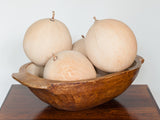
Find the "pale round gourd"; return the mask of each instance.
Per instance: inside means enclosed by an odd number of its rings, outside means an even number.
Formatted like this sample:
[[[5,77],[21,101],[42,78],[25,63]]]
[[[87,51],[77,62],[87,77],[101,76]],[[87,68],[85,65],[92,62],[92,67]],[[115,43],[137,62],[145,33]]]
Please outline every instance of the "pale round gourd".
[[[93,66],[90,62],[84,55],[79,52],[75,51],[63,51],[59,53],[54,55],[53,56],[47,63],[45,66],[44,71],[44,78],[52,80],[69,81],[81,80],[86,79],[96,78],[96,72]]]
[[[87,34],[85,40],[85,44],[86,52],[88,57],[95,66],[101,70],[107,72],[118,72],[123,70],[129,67],[133,62],[136,56],[137,52],[137,44],[135,36],[131,29],[125,24],[117,20],[112,19],[96,20],[95,18],[95,23],[92,25]]]
[[[53,13],[53,17],[50,19],[43,19],[36,22],[31,25],[26,32],[24,38],[23,44],[24,50],[29,59],[34,63],[40,66],[44,66],[49,59],[50,59],[52,55],[64,50],[71,50],[72,48],[72,42],[71,37],[69,31],[65,25],[65,24],[58,20],[54,19],[54,11]]]
[[[29,71],[29,73],[39,77],[43,77],[43,75],[44,67],[35,65],[36,64],[33,63],[29,64],[29,65],[26,69],[28,73]]]
[[[72,49],[81,53],[86,56],[87,56],[85,51],[85,47],[84,42],[85,37],[82,35],[82,39],[81,39],[77,41],[73,44],[73,48]]]

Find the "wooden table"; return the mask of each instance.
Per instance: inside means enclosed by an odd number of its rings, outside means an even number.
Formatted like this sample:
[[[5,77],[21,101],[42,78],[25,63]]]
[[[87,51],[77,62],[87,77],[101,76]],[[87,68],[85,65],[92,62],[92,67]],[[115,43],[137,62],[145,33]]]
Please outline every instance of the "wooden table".
[[[160,120],[160,112],[152,96],[150,91],[146,85],[133,85],[128,88],[123,94],[111,101],[99,106],[92,109],[82,111],[74,112],[59,110],[56,109],[39,100],[36,96],[33,95],[29,89],[21,85],[12,85],[7,97],[2,106],[0,112],[0,120],[62,120],[66,119],[71,120],[85,120],[137,120]]]

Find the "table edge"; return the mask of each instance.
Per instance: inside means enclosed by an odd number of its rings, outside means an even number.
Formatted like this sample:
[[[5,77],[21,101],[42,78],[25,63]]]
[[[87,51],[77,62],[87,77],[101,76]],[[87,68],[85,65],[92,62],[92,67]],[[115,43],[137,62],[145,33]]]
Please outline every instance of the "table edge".
[[[1,106],[0,111],[1,113],[1,110],[3,107],[10,93],[14,86],[15,86],[19,84],[12,84],[10,87],[8,92]]]
[[[160,117],[160,109],[154,98],[154,97],[149,87],[147,85],[147,90],[152,98],[152,102],[155,106],[159,114]]]

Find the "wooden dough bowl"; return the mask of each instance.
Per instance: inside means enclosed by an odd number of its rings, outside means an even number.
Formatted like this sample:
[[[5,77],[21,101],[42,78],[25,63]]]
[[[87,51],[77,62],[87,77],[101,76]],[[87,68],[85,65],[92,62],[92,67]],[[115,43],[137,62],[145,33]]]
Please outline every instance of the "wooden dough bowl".
[[[31,74],[25,69],[31,64],[29,63],[28,63],[24,65],[20,68],[19,73],[14,73],[13,72],[12,77],[22,84],[26,86],[39,98],[43,101],[49,104],[58,109],[73,111],[81,110],[91,108],[99,105],[111,100],[121,94],[129,87],[136,77],[141,66],[141,65],[144,61],[143,57],[137,56],[133,64],[127,69],[123,71],[115,73],[111,73],[103,76],[92,79],[88,79],[79,81],[66,81],[48,80]]]

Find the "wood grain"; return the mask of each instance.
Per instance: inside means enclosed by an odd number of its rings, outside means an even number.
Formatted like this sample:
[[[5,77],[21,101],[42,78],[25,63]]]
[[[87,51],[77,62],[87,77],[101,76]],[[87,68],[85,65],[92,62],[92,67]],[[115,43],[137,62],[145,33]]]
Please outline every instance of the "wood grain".
[[[129,87],[136,77],[141,66],[141,65],[144,61],[143,57],[137,56],[132,66],[128,68],[128,69],[121,72],[116,73],[108,74],[104,76],[93,79],[84,80],[78,81],[63,81],[49,80],[45,79],[32,75],[26,71],[26,69],[29,64],[27,64],[21,67],[19,73],[15,73],[11,76],[15,79],[22,84],[30,88],[31,91],[39,98],[43,101],[57,108],[57,109],[61,109],[70,111],[74,111],[88,109],[104,103],[116,97],[122,93]]]
[[[58,110],[39,100],[36,96],[31,93],[27,87],[20,85],[13,85],[9,93],[4,102],[0,111],[0,120],[68,120],[120,120],[160,120],[160,112],[147,86],[145,85],[133,85],[128,88],[125,92],[116,98],[108,102],[94,108],[86,110],[74,112],[61,110]]]

